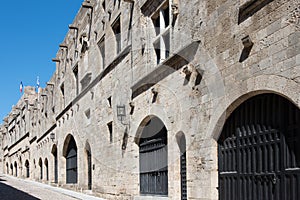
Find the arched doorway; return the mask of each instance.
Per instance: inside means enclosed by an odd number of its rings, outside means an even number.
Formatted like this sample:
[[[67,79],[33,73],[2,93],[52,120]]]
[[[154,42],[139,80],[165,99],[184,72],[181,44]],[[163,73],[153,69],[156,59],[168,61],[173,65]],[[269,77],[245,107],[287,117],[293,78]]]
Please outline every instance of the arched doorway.
[[[142,131],[139,137],[138,146],[139,144],[139,152],[140,174],[140,194],[163,195],[168,195],[168,159],[167,136],[167,130],[165,126],[161,120],[154,116],[152,116],[145,119],[140,126],[140,128]]]
[[[6,173],[9,174],[9,165],[10,164],[6,163]]]
[[[43,180],[43,163],[41,158],[40,157],[39,162],[40,176],[40,180]]]
[[[49,178],[49,170],[48,163],[48,159],[46,158],[44,162],[46,175],[46,179],[48,182]]]
[[[18,175],[17,162],[15,161],[14,163],[15,173],[16,178]]]
[[[300,187],[300,110],[294,105],[286,99],[278,95],[272,94],[262,94],[251,98],[240,105],[231,115],[226,121],[220,137],[218,141],[218,154],[219,160],[218,164],[219,172],[219,199],[230,200],[248,199],[251,200],[279,200],[284,199],[295,200],[300,199],[299,189]]]
[[[30,177],[30,173],[29,162],[27,159],[25,162],[26,174],[26,178],[29,178]]]
[[[64,146],[64,156],[66,159],[66,183],[77,183],[77,178],[78,174],[77,169],[77,146],[73,136],[72,135],[68,135],[65,141]]]
[[[88,189],[91,190],[92,188],[92,158],[91,149],[89,143],[86,143],[86,149],[85,147],[87,158],[87,169],[88,175],[87,173],[88,177]]]
[[[180,151],[180,170],[181,188],[181,200],[187,200],[187,178],[186,155],[186,139],[184,133],[180,132],[177,135],[176,133],[176,138]]]
[[[13,166],[12,162],[10,166],[11,174],[12,176],[13,174]]]
[[[52,149],[51,153],[52,151],[54,166],[53,164],[54,168],[54,183],[58,183],[58,165],[57,150],[57,146],[55,145],[53,145]]]

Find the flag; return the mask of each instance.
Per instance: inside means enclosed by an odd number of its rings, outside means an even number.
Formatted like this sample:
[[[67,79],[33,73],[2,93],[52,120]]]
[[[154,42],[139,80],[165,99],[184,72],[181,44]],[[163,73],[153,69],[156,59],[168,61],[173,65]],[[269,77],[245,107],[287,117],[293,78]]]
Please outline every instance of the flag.
[[[22,94],[23,90],[23,84],[21,80],[20,85],[20,91]]]
[[[39,81],[39,76],[37,76],[37,83],[36,81],[37,86],[36,84],[37,91],[39,91],[40,82]]]

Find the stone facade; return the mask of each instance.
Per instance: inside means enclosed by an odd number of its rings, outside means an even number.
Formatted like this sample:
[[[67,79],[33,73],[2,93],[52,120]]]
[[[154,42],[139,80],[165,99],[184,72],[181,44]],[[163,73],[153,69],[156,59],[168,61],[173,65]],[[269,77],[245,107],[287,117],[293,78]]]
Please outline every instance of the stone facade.
[[[53,60],[56,64],[56,70],[45,88],[40,88],[37,93],[33,87],[26,87],[24,94],[2,125],[3,172],[13,175],[80,191],[89,191],[94,195],[109,199],[181,199],[180,147],[178,139],[183,134],[186,142],[187,179],[187,199],[215,200],[219,198],[218,185],[218,139],[225,121],[240,104],[251,97],[264,93],[274,93],[286,98],[300,108],[300,50],[299,17],[300,3],[296,0],[209,0],[205,1],[157,0],[92,0],[83,2],[64,40],[60,45],[56,56]],[[140,177],[139,142],[143,134],[143,127],[154,117],[161,119],[167,131],[168,195],[144,195],[140,193]],[[67,170],[68,144],[73,138],[76,142],[77,152],[77,183],[67,183]],[[57,181],[55,177],[55,154],[57,159]],[[91,154],[91,163],[87,163]]]

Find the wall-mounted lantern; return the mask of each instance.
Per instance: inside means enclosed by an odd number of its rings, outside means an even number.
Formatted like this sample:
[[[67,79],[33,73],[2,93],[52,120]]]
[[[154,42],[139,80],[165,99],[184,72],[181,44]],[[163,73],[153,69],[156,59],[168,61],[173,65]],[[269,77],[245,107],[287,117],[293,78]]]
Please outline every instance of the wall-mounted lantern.
[[[122,119],[126,117],[126,114],[125,105],[117,105],[117,116],[118,120],[122,122],[124,120]]]
[[[55,133],[53,132],[51,133],[50,134],[50,138],[53,142],[55,138]]]

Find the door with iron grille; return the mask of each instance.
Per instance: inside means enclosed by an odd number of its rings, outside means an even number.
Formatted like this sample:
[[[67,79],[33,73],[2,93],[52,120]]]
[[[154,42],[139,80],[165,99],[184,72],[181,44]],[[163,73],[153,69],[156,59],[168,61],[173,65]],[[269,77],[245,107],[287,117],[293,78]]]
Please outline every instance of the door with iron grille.
[[[179,132],[176,136],[180,151],[180,170],[181,188],[181,200],[187,200],[187,175],[186,158],[186,140],[185,135],[181,132]]]
[[[156,117],[154,117],[147,123],[143,130],[139,145],[140,172],[140,190],[141,194],[148,195],[161,195],[168,196],[168,159],[167,136],[167,130],[162,121]]]
[[[244,102],[233,112],[226,122],[218,142],[219,192],[219,200],[225,200],[296,200],[300,199],[300,119],[300,112],[298,108],[283,97],[273,94],[262,94],[254,97]]]
[[[77,169],[77,147],[74,138],[72,137],[69,143],[69,144],[66,157],[66,182],[69,183],[77,183],[77,178],[78,174]]]

